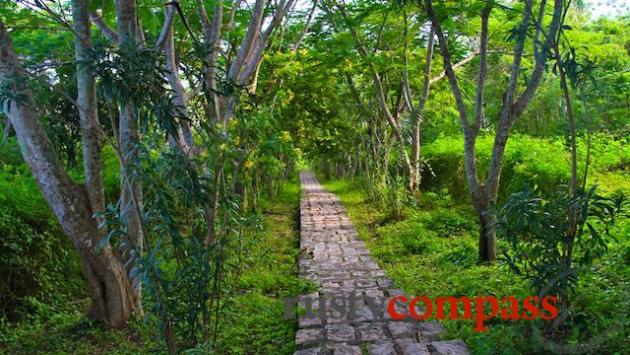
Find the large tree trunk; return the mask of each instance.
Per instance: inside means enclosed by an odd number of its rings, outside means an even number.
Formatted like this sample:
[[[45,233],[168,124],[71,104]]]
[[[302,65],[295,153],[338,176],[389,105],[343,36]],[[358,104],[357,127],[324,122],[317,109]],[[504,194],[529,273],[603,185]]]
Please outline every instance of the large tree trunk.
[[[66,234],[72,241],[77,250],[89,282],[92,303],[88,315],[113,327],[124,326],[135,309],[131,294],[132,288],[120,259],[108,244],[99,249],[101,240],[96,221],[92,217],[93,211],[88,193],[84,187],[73,182],[66,172],[40,122],[31,90],[27,85],[28,81],[13,49],[3,23],[0,21],[0,82],[4,85],[10,85],[16,99],[8,100],[3,103],[2,109],[8,117],[15,131],[22,153],[44,196]]]

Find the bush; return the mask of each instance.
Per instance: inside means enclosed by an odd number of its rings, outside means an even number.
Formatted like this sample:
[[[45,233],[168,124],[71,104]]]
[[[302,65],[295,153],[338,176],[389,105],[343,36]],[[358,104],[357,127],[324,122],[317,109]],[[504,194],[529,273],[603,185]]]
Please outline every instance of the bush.
[[[0,167],[6,165],[19,166],[23,164],[24,162],[19,146],[15,137],[7,137],[6,141],[2,142],[2,138],[0,136]],[[5,128],[0,126],[0,130]]]
[[[497,234],[508,242],[509,248],[503,254],[503,259],[515,273],[529,280],[532,286],[541,297],[545,295],[558,295],[560,301],[568,301],[577,285],[578,276],[593,265],[594,261],[606,253],[612,236],[610,232],[618,216],[622,216],[624,200],[620,198],[616,199],[605,198],[595,194],[595,187],[585,191],[580,191],[574,195],[568,193],[566,188],[558,191],[548,200],[535,195],[529,190],[513,194],[504,206],[496,212],[496,220]],[[569,306],[568,302],[561,306]]]
[[[66,307],[68,295],[83,295],[79,264],[70,242],[65,236],[49,209],[32,176],[23,172],[25,166],[15,167],[5,164],[0,170],[0,256],[0,271],[0,317],[4,316],[11,320],[17,320],[35,311],[42,311],[41,305],[45,304],[51,308]]]
[[[421,233],[416,232],[414,233],[404,233],[400,236],[401,238],[403,248],[402,253],[403,255],[416,254],[422,254],[430,250],[430,239],[422,237]],[[429,230],[426,234],[430,235],[432,234]]]
[[[441,209],[438,213],[430,215],[422,219],[426,229],[436,233],[438,236],[442,237],[461,236],[465,233],[475,230],[476,222],[474,219],[470,219],[468,215],[464,215],[457,211],[450,209]]]

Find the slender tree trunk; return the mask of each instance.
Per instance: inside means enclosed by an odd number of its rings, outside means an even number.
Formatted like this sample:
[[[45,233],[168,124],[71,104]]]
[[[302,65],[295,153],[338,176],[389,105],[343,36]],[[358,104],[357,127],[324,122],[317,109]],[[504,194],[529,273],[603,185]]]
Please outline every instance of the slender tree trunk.
[[[567,83],[565,71],[561,63],[559,63],[558,68],[563,96],[565,102],[568,119],[570,135],[571,163],[571,191],[574,196],[576,195],[579,187],[578,181],[577,160],[577,140],[576,123],[569,88]],[[562,60],[561,55],[556,44],[554,48],[557,62]],[[585,175],[584,181],[586,181],[586,173]]]
[[[497,254],[497,244],[496,233],[495,229],[491,225],[492,221],[492,217],[486,214],[488,210],[489,206],[481,208],[482,212],[478,212],[480,228],[479,249],[479,260],[487,262],[491,262],[496,260]]]
[[[479,253],[481,261],[491,262],[496,259],[496,237],[492,224],[492,217],[488,214],[490,206],[496,202],[498,193],[505,149],[512,126],[531,100],[541,81],[546,59],[546,51],[551,45],[559,28],[564,0],[554,0],[554,8],[543,51],[539,50],[538,38],[542,30],[542,23],[546,2],[542,1],[538,18],[534,21],[537,27],[534,42],[535,66],[523,92],[517,99],[516,94],[527,30],[532,14],[532,0],[527,0],[515,44],[512,64],[501,111],[498,120],[493,150],[485,182],[479,182],[475,157],[475,141],[483,120],[483,89],[486,71],[487,41],[488,33],[487,29],[488,17],[491,7],[486,7],[482,12],[482,26],[480,70],[475,105],[475,120],[471,124],[468,120],[466,108],[457,78],[454,72],[446,39],[442,31],[441,24],[433,9],[432,0],[425,0],[425,10],[436,32],[439,42],[445,70],[458,110],[465,142],[465,160],[467,181],[474,206],[479,215],[480,223],[480,232]]]
[[[88,4],[88,0],[72,0],[73,24],[75,35],[75,55],[77,63],[77,90],[78,94],[77,101],[80,118],[85,181],[92,211],[98,212],[105,210],[105,203],[102,173],[101,148],[99,133],[100,126],[97,111],[97,105],[96,90],[92,60],[92,41],[91,36]]]
[[[192,152],[194,145],[190,123],[190,119],[187,106],[188,100],[185,90],[179,77],[179,72],[178,65],[175,54],[173,30],[171,25],[165,39],[164,48],[166,59],[167,72],[166,76],[173,91],[173,102],[177,116],[177,128],[176,137],[170,137],[184,152],[188,154]]]
[[[21,66],[14,52],[4,25],[0,21],[0,83],[9,85],[19,99],[4,102],[2,109],[8,117],[15,131],[23,156],[37,181],[39,187],[65,233],[72,241],[77,251],[87,277],[92,301],[88,315],[113,327],[123,327],[135,309],[132,294],[132,288],[121,260],[108,244],[101,247],[101,234],[98,230],[96,220],[92,218],[93,212],[88,191],[85,186],[74,183],[65,170],[40,122],[34,99]]]
[[[412,143],[412,171],[410,184],[413,192],[419,191],[421,180],[420,152],[422,133],[422,121],[425,104],[428,99],[431,80],[431,73],[434,37],[433,27],[429,32],[426,53],[424,72],[424,79],[422,91],[417,107],[412,110],[411,115],[413,120]],[[405,71],[405,83],[407,95],[409,102],[409,106],[412,107],[411,94],[408,85],[406,68]],[[405,67],[407,61],[405,57]]]
[[[125,263],[129,273],[134,266],[134,260],[142,253],[144,237],[142,231],[140,216],[137,212],[142,210],[142,184],[140,175],[135,172],[138,166],[139,154],[138,150],[140,141],[137,113],[137,108],[133,98],[129,97],[121,105],[119,112],[119,144],[122,155],[121,168],[121,189],[120,208],[127,231],[127,238],[122,250]],[[136,0],[116,0],[116,10],[119,46],[120,50],[135,50],[139,44],[138,39],[139,28],[137,20]],[[134,286],[133,290],[134,300],[139,310],[141,303],[141,283],[139,279],[133,279]]]
[[[213,122],[220,122],[221,118],[221,99],[217,89],[217,64],[218,54],[220,47],[223,17],[223,8],[222,1],[218,1],[215,7],[212,22],[209,19],[202,1],[197,0],[197,6],[203,30],[204,38],[204,42],[207,50],[205,76],[206,95],[209,103],[209,113]]]
[[[413,125],[412,131],[411,142],[412,146],[411,159],[411,163],[412,167],[411,171],[409,184],[412,192],[416,192],[419,190],[420,182],[420,155],[421,133],[421,125],[419,121],[415,121]]]

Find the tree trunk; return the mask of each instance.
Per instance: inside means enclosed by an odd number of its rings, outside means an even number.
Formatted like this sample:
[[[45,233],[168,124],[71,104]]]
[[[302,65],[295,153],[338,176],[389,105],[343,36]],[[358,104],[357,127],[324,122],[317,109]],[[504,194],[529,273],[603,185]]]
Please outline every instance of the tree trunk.
[[[91,208],[95,212],[103,211],[105,207],[104,189],[102,176],[101,147],[99,133],[100,126],[97,111],[97,100],[93,66],[91,61],[92,49],[89,14],[89,5],[87,0],[72,0],[73,24],[75,35],[75,55],[77,63],[77,90],[78,94],[77,101],[80,117],[83,160],[85,180]]]
[[[411,113],[414,123],[412,135],[412,163],[413,173],[411,176],[411,183],[412,191],[418,192],[419,190],[421,180],[420,167],[420,150],[422,134],[422,123],[424,108],[429,95],[429,91],[431,82],[431,75],[432,59],[434,43],[434,29],[430,28],[425,59],[424,75],[424,79],[422,91],[417,107]],[[409,106],[412,106],[410,90],[408,84],[406,67],[407,63],[406,56],[405,57],[405,86],[409,102]]]
[[[420,153],[421,127],[421,123],[418,119],[414,124],[412,132],[412,153],[411,157],[412,165],[409,184],[412,192],[416,192],[419,190],[420,182]]]
[[[185,90],[179,77],[178,65],[175,54],[173,30],[171,25],[165,38],[164,47],[166,60],[167,72],[166,76],[173,91],[173,103],[175,106],[175,110],[177,117],[177,131],[173,132],[175,136],[168,139],[173,140],[176,145],[187,154],[191,154],[194,144],[190,124],[190,120],[187,108],[188,99]],[[172,8],[168,11],[174,11]]]
[[[199,15],[202,25],[204,37],[204,43],[208,52],[206,58],[204,78],[206,87],[205,89],[210,108],[209,113],[213,122],[219,122],[221,118],[221,99],[217,90],[217,65],[218,53],[221,48],[221,30],[223,19],[223,6],[222,1],[217,1],[214,11],[212,22],[209,21],[207,14],[202,1],[198,0],[197,4]]]
[[[78,253],[88,280],[92,302],[88,315],[113,327],[124,326],[135,309],[131,293],[131,286],[121,260],[108,244],[100,248],[101,240],[96,221],[92,218],[93,210],[85,187],[74,183],[65,170],[40,122],[31,90],[27,85],[28,81],[13,49],[3,23],[0,21],[0,84],[8,85],[17,99],[4,101],[2,108],[12,124],[23,155],[45,198],[67,236],[71,239]]]
[[[482,212],[478,212],[480,226],[479,249],[479,260],[485,262],[494,262],[497,257],[497,248],[496,244],[497,242],[495,229],[491,227],[492,217],[486,214],[488,208],[484,208]]]
[[[134,267],[136,258],[141,255],[143,248],[143,236],[140,216],[138,212],[142,207],[142,190],[140,177],[134,171],[139,164],[138,144],[139,140],[137,121],[132,104],[128,103],[121,110],[119,119],[120,131],[120,140],[119,144],[124,157],[120,164],[121,186],[120,207],[122,220],[124,221],[127,233],[125,242],[122,246],[122,255],[129,274]],[[134,299],[140,309],[141,295],[140,279],[133,280],[134,286]]]
[[[142,210],[142,188],[140,176],[133,171],[139,166],[139,130],[135,104],[133,98],[128,98],[121,106],[119,112],[119,146],[122,154],[121,169],[121,189],[120,206],[122,218],[127,228],[127,235],[122,251],[125,264],[129,273],[133,267],[135,258],[141,254],[143,249],[143,238],[141,217],[138,212]],[[136,50],[139,27],[137,21],[136,0],[116,0],[116,10],[119,46],[120,50]],[[140,309],[141,293],[140,280],[135,278],[133,291],[136,308]]]

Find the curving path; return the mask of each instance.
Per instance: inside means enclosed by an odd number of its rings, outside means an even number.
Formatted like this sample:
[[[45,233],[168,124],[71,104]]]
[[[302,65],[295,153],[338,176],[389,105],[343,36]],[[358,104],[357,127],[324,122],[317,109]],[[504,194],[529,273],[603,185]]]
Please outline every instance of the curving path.
[[[461,340],[437,341],[445,331],[438,321],[415,322],[395,321],[390,318],[383,306],[383,300],[403,292],[394,288],[392,281],[371,257],[337,197],[327,191],[320,185],[312,172],[302,172],[300,176],[302,187],[302,195],[300,207],[301,249],[299,264],[301,276],[310,279],[319,285],[319,292],[300,296],[298,303],[303,310],[298,319],[299,328],[296,334],[297,350],[294,355],[321,354],[372,354],[376,355],[403,354],[468,354],[466,346]]]

